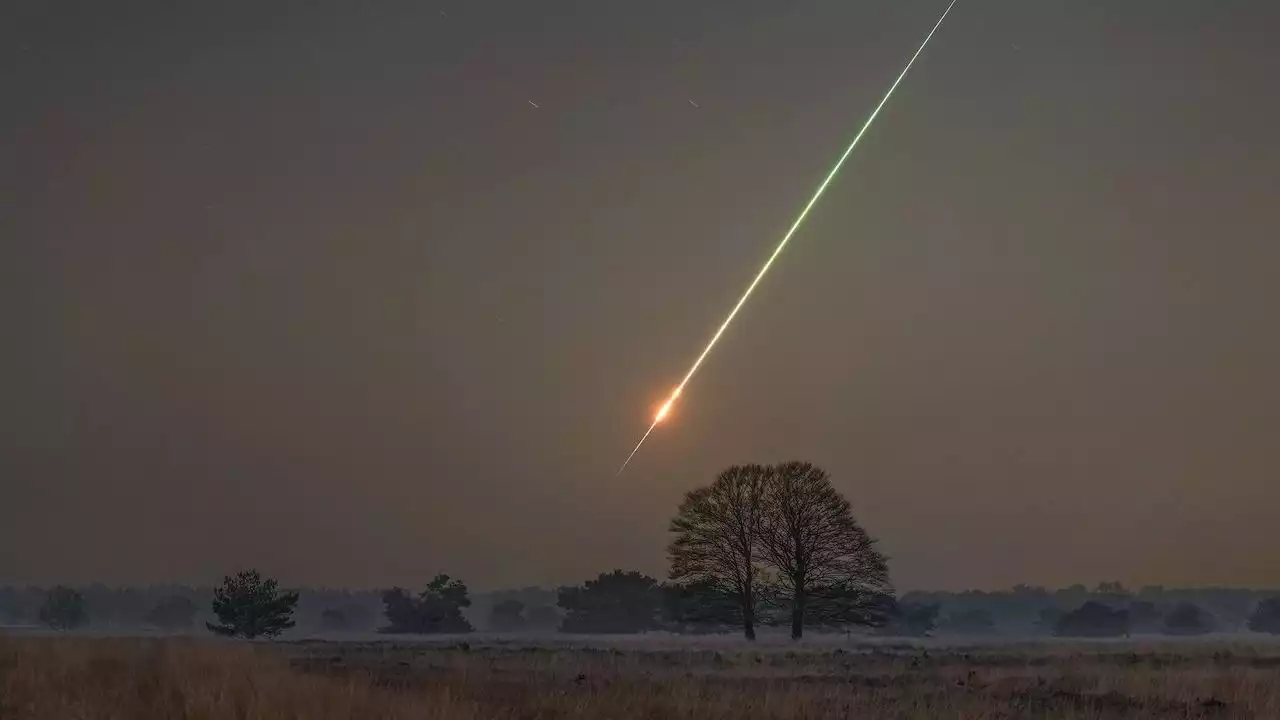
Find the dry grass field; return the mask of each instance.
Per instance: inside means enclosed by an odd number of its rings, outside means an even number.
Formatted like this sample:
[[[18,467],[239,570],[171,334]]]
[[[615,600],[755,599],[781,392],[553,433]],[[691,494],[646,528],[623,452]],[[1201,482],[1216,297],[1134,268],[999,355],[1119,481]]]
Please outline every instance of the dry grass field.
[[[680,642],[538,645],[471,640],[471,644],[318,642],[252,644],[189,639],[0,637],[0,718],[51,720],[135,718],[249,719],[428,718],[459,720],[498,718],[723,718],[1073,718],[1280,718],[1280,647],[1219,643],[1141,645],[1061,643],[952,648],[884,644],[854,648],[817,645],[749,647],[728,641],[715,648]]]

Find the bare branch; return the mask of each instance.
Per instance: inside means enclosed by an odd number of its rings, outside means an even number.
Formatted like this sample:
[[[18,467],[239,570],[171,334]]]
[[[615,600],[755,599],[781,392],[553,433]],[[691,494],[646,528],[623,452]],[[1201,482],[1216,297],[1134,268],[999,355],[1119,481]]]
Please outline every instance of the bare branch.
[[[671,566],[670,578],[675,582],[718,592],[734,600],[747,638],[754,639],[755,606],[759,576],[759,549],[764,521],[765,469],[758,465],[733,466],[722,472],[710,486],[693,490],[687,494],[670,526],[670,532],[675,535],[668,549]]]
[[[764,559],[776,569],[779,589],[790,596],[793,637],[801,637],[806,620],[821,623],[839,621],[875,625],[884,597],[892,595],[886,559],[875,547],[875,542],[854,519],[849,502],[832,486],[826,472],[810,463],[788,462],[766,468],[765,522],[761,539]]]

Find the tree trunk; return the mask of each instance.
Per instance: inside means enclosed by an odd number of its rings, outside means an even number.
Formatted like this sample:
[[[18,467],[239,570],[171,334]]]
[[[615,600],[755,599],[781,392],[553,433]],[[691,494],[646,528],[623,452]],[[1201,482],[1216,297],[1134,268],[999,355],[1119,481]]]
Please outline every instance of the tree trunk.
[[[792,627],[791,636],[793,640],[797,640],[801,638],[803,634],[803,627],[805,603],[805,593],[802,591],[797,591],[794,597],[794,601],[792,611]]]
[[[744,635],[746,640],[753,641],[756,639],[754,610],[754,600],[748,595],[743,601],[742,608]]]

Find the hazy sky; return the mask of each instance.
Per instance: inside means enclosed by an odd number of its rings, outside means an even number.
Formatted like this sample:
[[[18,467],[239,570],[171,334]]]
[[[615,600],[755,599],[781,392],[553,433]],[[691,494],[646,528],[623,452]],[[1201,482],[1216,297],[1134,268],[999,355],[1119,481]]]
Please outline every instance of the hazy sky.
[[[377,2],[74,2],[11,0],[0,22],[0,583],[213,581],[236,566],[257,565],[294,584],[417,585],[443,570],[480,587],[572,582],[618,566],[665,576],[666,525],[682,494],[730,463],[807,459],[825,466],[888,553],[900,588],[1096,582],[1280,585],[1274,514],[1280,498],[1280,159],[1275,2],[1219,0],[963,0],[663,426],[620,478],[613,471],[946,4],[943,0],[466,0]]]

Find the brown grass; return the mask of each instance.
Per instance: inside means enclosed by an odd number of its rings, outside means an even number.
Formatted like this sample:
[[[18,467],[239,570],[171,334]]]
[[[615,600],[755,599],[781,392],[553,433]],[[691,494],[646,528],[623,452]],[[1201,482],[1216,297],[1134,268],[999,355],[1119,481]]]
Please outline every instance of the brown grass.
[[[955,650],[736,649],[531,647],[492,645],[484,647],[339,643],[249,644],[195,640],[103,639],[0,637],[0,717],[60,720],[111,718],[316,718],[434,718],[452,720],[488,718],[787,718],[853,717],[872,718],[1280,718],[1280,658],[1246,646],[1194,645],[1145,648],[1114,646],[995,647]]]

